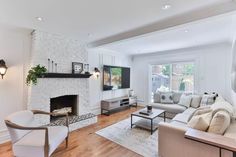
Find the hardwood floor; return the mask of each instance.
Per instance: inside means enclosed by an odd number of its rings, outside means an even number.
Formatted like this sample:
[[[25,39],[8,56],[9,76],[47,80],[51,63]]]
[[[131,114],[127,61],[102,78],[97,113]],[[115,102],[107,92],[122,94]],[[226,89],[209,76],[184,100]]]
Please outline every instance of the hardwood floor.
[[[128,109],[121,112],[116,113],[109,116],[99,115],[98,117],[98,121],[96,124],[74,131],[70,133],[69,141],[69,145],[67,149],[65,147],[65,142],[53,153],[52,157],[122,157],[139,157],[141,156],[119,145],[104,138],[100,136],[95,134],[95,132],[103,128],[120,121],[129,117],[131,113],[141,108],[138,107],[137,109],[135,108]],[[13,155],[11,149],[11,145],[9,142],[4,144],[0,145],[0,156],[3,157],[12,157]]]

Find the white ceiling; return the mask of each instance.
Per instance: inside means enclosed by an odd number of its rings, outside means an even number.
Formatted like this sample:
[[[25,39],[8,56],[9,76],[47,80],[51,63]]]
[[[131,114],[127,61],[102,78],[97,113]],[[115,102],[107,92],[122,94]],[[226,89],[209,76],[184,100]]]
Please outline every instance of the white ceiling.
[[[0,23],[31,29],[37,29],[48,32],[60,34],[80,40],[88,44],[97,41],[139,28],[140,27],[144,27],[149,25],[166,19],[173,18],[177,15],[181,15],[204,8],[209,8],[209,11],[213,6],[228,3],[233,3],[233,0],[0,0]],[[126,40],[112,44],[105,45],[106,48],[116,51],[120,51],[129,54],[134,54],[164,50],[170,48],[177,48],[187,44],[190,45],[195,43],[208,42],[208,38],[204,38],[207,36],[216,36],[215,40],[220,40],[217,35],[215,35],[216,31],[223,39],[225,36],[222,30],[220,30],[220,26],[216,26],[213,22],[206,25],[209,28],[214,26],[215,28],[206,32],[205,26],[200,25],[190,26],[186,28],[189,29],[189,33],[183,33],[184,28],[172,29],[168,31],[154,33],[149,36]],[[171,8],[167,10],[163,10],[162,7],[166,4],[170,4]],[[42,17],[43,21],[37,21],[35,17]],[[205,32],[202,34],[198,33],[200,32]],[[220,21],[223,23],[227,21]]]
[[[203,45],[213,44],[216,43],[229,41],[232,37],[232,32],[234,32],[233,23],[232,19],[235,15],[230,14],[228,15],[220,16],[207,19],[179,26],[164,30],[151,33],[145,35],[130,39],[117,42],[102,46],[103,48],[112,50],[114,51],[123,52],[130,55],[134,55],[146,53],[160,52],[163,51],[178,49],[189,47],[193,47]]]
[[[28,28],[37,29],[54,33],[62,34],[68,36],[79,39],[90,41],[98,40],[116,34],[156,22],[159,20],[203,7],[210,6],[214,4],[222,3],[232,1],[230,0],[0,0],[0,22]],[[161,9],[164,4],[171,4],[171,9],[167,10],[163,10]],[[38,22],[34,17],[43,17],[43,22]],[[90,38],[87,34],[91,34]]]

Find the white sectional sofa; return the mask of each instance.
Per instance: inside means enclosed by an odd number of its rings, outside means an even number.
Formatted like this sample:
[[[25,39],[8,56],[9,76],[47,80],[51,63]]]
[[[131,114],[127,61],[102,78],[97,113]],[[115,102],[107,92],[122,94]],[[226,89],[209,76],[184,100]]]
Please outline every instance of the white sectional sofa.
[[[158,135],[159,133],[158,140],[159,143],[158,146],[159,157],[218,157],[219,155],[219,148],[187,139],[185,138],[185,134],[186,132],[189,128],[188,122],[198,109],[196,108],[189,107],[181,113],[177,114],[172,120],[170,123],[160,123],[159,128]],[[215,103],[208,107],[212,108],[212,112],[216,112],[215,113],[223,111],[229,114],[232,118],[234,114],[234,108],[227,103],[222,103],[223,101],[222,97],[218,97]],[[225,132],[221,135],[217,135],[216,137],[218,136],[223,137],[234,138],[236,142],[236,122],[234,122],[231,118],[231,121],[228,127]],[[222,150],[222,157],[233,157],[233,156],[232,152],[226,150]],[[208,133],[211,134],[213,133]]]
[[[177,92],[170,92],[173,93],[172,96],[173,102],[169,103],[162,103],[161,100],[161,92],[158,92],[154,94],[154,102],[150,104],[151,106],[152,104],[153,108],[162,109],[166,111],[166,114],[168,118],[172,118],[177,114],[184,112],[184,111],[189,108],[188,107],[181,105],[178,104],[183,93]],[[190,108],[197,108],[198,106],[191,104],[190,103]]]

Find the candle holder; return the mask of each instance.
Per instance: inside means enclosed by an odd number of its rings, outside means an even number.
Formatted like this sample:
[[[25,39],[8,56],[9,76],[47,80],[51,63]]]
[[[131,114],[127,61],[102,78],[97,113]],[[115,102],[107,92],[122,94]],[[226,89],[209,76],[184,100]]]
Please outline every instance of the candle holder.
[[[151,105],[147,105],[147,112],[150,113],[152,112],[152,106]]]

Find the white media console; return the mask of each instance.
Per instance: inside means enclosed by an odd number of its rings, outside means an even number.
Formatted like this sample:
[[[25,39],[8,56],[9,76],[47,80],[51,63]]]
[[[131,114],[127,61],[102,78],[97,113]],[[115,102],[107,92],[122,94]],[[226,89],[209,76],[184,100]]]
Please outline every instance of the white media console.
[[[101,114],[108,115],[113,111],[118,111],[120,109],[129,107],[133,106],[137,107],[137,96],[127,97],[129,96],[122,96],[124,97],[119,97],[111,99],[103,100],[101,102]]]

